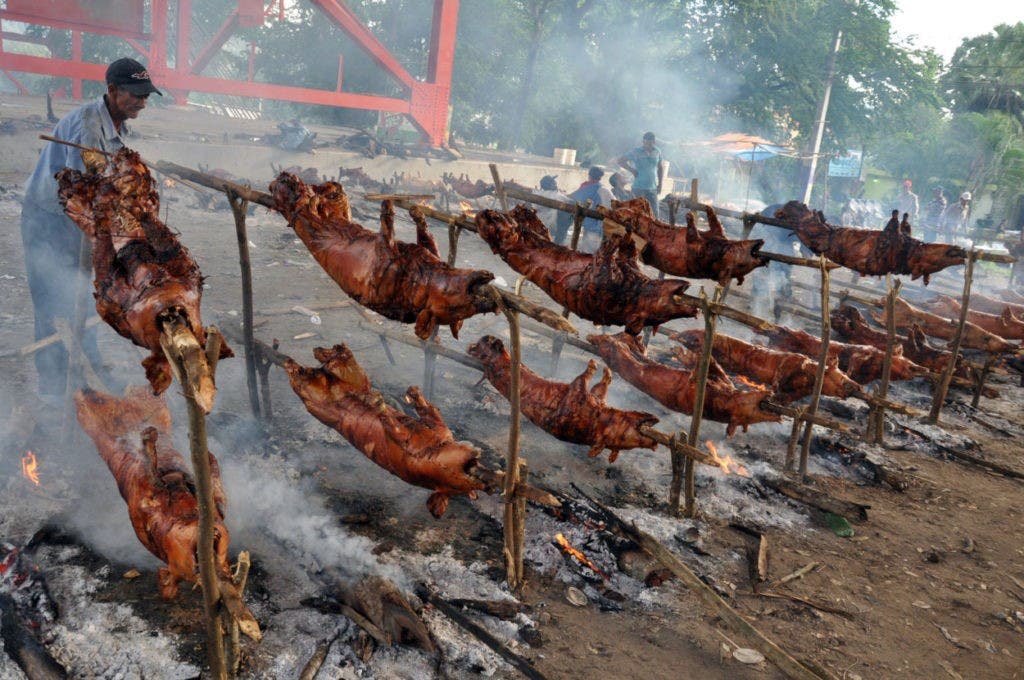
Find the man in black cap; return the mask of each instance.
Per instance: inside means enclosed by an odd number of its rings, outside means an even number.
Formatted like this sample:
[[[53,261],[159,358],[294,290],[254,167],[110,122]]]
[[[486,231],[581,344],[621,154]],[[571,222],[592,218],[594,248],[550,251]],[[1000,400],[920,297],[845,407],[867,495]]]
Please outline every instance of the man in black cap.
[[[78,266],[83,237],[82,232],[64,213],[58,198],[58,188],[54,175],[66,166],[85,171],[80,151],[73,147],[48,141],[26,186],[22,210],[21,229],[28,281],[34,309],[36,341],[55,333],[54,318],[73,318],[77,290],[88,296],[91,286],[77,286]],[[138,116],[152,92],[163,95],[153,84],[145,67],[134,59],[122,58],[110,64],[106,72],[107,91],[102,97],[76,108],[58,122],[52,134],[56,138],[113,153],[123,147],[122,135],[125,121]],[[35,356],[40,394],[45,397],[58,397],[64,393],[67,369],[67,352],[59,342],[38,351]],[[81,340],[92,365],[99,368],[101,364],[94,331]]]

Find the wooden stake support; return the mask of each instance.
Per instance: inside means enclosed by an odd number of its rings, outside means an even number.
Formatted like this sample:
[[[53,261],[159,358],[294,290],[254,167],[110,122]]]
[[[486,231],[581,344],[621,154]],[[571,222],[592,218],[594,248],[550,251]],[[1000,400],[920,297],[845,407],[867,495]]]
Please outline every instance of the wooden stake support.
[[[209,455],[207,447],[205,414],[212,408],[212,395],[202,394],[200,386],[212,381],[206,352],[200,346],[183,318],[176,316],[164,321],[160,342],[173,371],[183,390],[188,412],[190,451],[196,486],[196,496],[199,507],[199,535],[197,545],[197,553],[203,596],[207,635],[207,654],[212,676],[220,680],[228,677],[223,640],[223,632],[219,616],[220,587],[214,552],[214,526],[215,508],[213,499]],[[212,326],[208,333],[208,348],[216,345],[219,352],[220,335]]]
[[[964,277],[964,283],[959,321],[950,350],[950,360],[943,372],[941,378],[935,388],[931,409],[925,421],[934,424],[938,422],[941,410],[943,406],[955,368],[956,358],[959,354],[963,336],[963,332],[967,319],[974,265],[978,257],[978,251],[972,249],[968,254]]]
[[[490,163],[489,167],[495,187],[495,193],[499,201],[502,211],[507,212],[509,209],[505,190],[499,174],[498,168],[495,163]]]
[[[827,265],[828,260],[822,255],[820,261],[821,289],[821,344],[815,381],[808,405],[805,412],[811,414],[815,414],[819,403],[828,357],[828,348],[830,340],[829,299],[829,284],[830,274]],[[798,475],[801,482],[806,478],[807,464],[813,423],[809,421],[803,425],[803,441],[800,454]],[[792,472],[798,433],[800,426],[799,421],[795,420],[788,445],[785,466],[785,472]]]
[[[695,447],[698,439],[706,393],[707,378],[709,371],[716,327],[716,318],[702,289],[700,303],[705,322],[705,336],[698,368],[694,405],[687,440],[689,447]],[[679,513],[679,463],[682,462],[682,474],[685,478],[683,515],[692,519],[696,514],[695,483],[695,464],[693,458],[687,457],[683,462],[673,451],[672,464],[672,481],[670,489],[670,512]],[[713,302],[720,303],[723,290],[719,285],[715,290]]]
[[[881,378],[875,396],[885,400],[887,395],[891,374],[892,359],[896,342],[895,305],[901,285],[899,279],[893,284],[892,275],[887,275],[888,292],[886,298],[886,326],[887,334],[886,347]],[[881,404],[874,404],[870,411],[866,436],[868,442],[879,446],[883,445],[885,416],[885,406]]]
[[[253,292],[252,271],[246,221],[248,201],[229,189],[226,193],[234,217],[239,258],[242,292],[242,308],[246,374],[246,381],[253,417],[259,419],[261,414],[256,373],[256,354],[253,341]]]

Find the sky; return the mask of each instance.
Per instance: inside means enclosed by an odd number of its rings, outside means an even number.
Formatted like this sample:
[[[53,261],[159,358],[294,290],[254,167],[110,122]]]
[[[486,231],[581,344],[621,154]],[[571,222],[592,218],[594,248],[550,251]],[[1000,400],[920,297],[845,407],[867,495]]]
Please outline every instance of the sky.
[[[937,2],[933,0],[897,0],[898,9],[892,20],[893,29],[900,36],[916,35],[915,45],[931,47],[942,56],[947,63],[963,39],[990,32],[995,26],[1002,23],[1013,24],[1024,21],[1024,3],[1019,0],[976,0],[953,2]]]

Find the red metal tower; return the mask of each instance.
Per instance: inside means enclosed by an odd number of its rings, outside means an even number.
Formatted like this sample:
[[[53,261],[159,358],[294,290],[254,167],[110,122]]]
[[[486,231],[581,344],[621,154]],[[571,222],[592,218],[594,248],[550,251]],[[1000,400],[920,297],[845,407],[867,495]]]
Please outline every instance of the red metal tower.
[[[434,0],[427,73],[422,80],[412,76],[341,0],[308,0],[370,55],[375,62],[407,92],[406,99],[342,91],[342,62],[339,54],[338,80],[334,91],[254,81],[251,57],[247,80],[231,80],[202,74],[204,69],[237,29],[261,25],[275,14],[284,19],[284,0],[240,0],[209,42],[190,60],[191,14],[192,0],[47,0],[6,0],[6,8],[0,8],[0,21],[5,19],[72,31],[72,59],[31,56],[4,51],[3,40],[27,40],[23,35],[0,31],[0,69],[22,92],[26,92],[14,73],[25,72],[72,78],[72,97],[81,99],[83,80],[103,81],[106,65],[82,61],[82,33],[87,32],[121,37],[146,60],[153,80],[183,104],[191,91],[279,100],[405,114],[419,130],[424,141],[437,147],[445,144],[459,0]],[[169,11],[176,11],[177,34],[175,44],[169,45]],[[150,27],[145,29],[145,6],[149,4]],[[170,48],[176,57],[171,67],[168,57]]]

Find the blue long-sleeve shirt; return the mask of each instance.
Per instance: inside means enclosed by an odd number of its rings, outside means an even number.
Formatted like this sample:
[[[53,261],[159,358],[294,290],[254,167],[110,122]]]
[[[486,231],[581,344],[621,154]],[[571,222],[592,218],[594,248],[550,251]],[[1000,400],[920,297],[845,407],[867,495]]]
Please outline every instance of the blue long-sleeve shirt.
[[[112,153],[125,146],[106,107],[105,98],[101,97],[76,108],[59,121],[51,135],[57,138]],[[81,170],[85,169],[80,150],[73,147],[48,141],[26,186],[24,206],[62,215],[63,209],[58,198],[58,186],[54,175],[63,168],[69,167]]]

